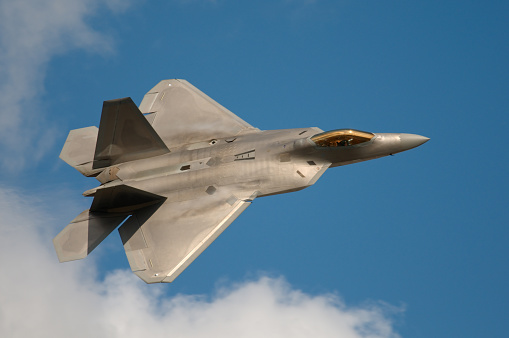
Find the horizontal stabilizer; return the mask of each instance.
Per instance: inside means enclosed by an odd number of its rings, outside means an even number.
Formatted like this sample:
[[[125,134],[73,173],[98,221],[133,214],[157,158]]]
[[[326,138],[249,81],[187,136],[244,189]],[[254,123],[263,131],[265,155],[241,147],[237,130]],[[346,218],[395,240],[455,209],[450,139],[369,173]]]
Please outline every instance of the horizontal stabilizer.
[[[92,168],[94,157],[94,150],[96,146],[96,142],[98,133],[98,128],[94,126],[72,130],[69,133],[63,148],[60,154],[60,158],[68,164],[73,167],[85,176],[93,176],[101,170],[95,170]]]
[[[169,152],[169,150],[156,132],[134,103],[131,98],[124,98],[122,99],[104,101],[96,147],[93,166],[94,169],[107,167],[116,164],[161,155]]]
[[[104,240],[128,215],[97,213],[86,210],[78,216],[53,239],[54,246],[60,262],[76,260],[84,258]]]

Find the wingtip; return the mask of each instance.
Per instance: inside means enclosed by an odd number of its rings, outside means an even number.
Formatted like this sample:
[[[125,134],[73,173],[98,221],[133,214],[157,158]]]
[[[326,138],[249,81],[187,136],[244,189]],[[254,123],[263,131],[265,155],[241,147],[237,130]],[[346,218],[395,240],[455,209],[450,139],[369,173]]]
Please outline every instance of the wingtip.
[[[135,274],[146,283],[149,284],[153,284],[166,282],[165,279],[167,276],[163,273],[155,273],[152,271],[146,270],[142,270],[140,271],[134,271]]]

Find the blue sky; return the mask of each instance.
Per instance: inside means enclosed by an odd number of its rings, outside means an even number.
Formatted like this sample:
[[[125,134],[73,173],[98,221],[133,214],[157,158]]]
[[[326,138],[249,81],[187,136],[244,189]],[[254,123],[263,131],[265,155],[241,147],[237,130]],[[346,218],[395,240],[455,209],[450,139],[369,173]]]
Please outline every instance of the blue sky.
[[[0,278],[0,332],[4,336],[67,336],[73,334],[130,337],[147,330],[157,336],[169,332],[184,336],[250,336],[439,337],[505,337],[507,330],[508,276],[508,157],[505,145],[509,107],[509,5],[503,1],[428,1],[424,2],[292,0],[261,1],[201,0],[148,1],[88,0],[75,4],[60,0],[14,2],[1,0],[0,5],[0,138],[2,177],[0,184],[0,260],[5,271]],[[59,264],[50,239],[91,203],[80,193],[97,185],[57,158],[69,130],[99,124],[102,101],[129,96],[138,104],[145,93],[162,79],[183,78],[260,130],[317,126],[324,130],[348,127],[375,132],[404,132],[424,135],[432,139],[419,148],[387,158],[331,169],[312,187],[301,192],[258,199],[171,285],[146,285],[132,276],[116,231],[84,261]]]

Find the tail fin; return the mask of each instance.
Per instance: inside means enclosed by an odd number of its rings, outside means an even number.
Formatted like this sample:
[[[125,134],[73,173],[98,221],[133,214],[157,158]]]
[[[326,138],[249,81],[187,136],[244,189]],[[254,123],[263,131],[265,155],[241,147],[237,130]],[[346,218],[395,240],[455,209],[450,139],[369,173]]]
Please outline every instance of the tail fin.
[[[134,103],[131,98],[125,98],[109,101],[104,101],[94,158],[93,169],[104,168],[119,163],[161,155],[170,152],[165,144],[138,108]]]
[[[119,185],[113,186],[106,188],[99,189],[95,192],[93,201],[90,210],[93,212],[116,213],[123,213],[132,214],[134,211],[144,207],[159,203],[165,200],[165,197],[142,190],[134,188],[127,185],[121,184]]]
[[[130,98],[104,101],[99,130],[96,126],[71,130],[59,157],[86,176],[96,176],[106,167],[120,163],[164,154],[170,152],[165,144],[138,108]]]
[[[116,228],[123,222],[125,218],[131,214],[136,210],[159,203],[165,200],[164,197],[124,185],[120,185],[98,190],[95,195],[91,208],[81,213],[52,240],[60,262],[76,260],[84,258],[89,254]]]

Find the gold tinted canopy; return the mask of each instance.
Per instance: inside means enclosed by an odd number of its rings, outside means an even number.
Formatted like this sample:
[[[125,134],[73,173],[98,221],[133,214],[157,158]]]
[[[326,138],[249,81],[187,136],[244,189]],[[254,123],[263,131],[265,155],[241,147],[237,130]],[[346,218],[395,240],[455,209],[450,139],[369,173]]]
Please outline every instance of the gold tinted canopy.
[[[374,137],[373,133],[366,132],[352,129],[338,129],[314,135],[311,139],[317,146],[322,147],[332,147],[351,146],[370,141]]]

